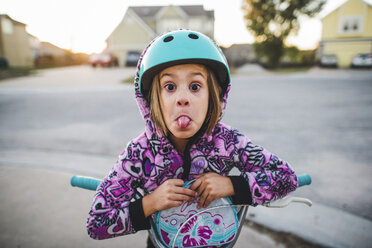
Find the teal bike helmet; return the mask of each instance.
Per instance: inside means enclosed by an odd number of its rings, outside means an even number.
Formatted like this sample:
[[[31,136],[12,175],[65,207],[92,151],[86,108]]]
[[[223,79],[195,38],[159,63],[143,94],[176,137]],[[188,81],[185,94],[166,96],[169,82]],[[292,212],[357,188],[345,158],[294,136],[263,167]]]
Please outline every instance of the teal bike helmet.
[[[230,74],[228,65],[226,59],[221,50],[210,38],[203,34],[198,32],[187,30],[177,30],[162,35],[155,39],[144,53],[140,63],[139,74],[139,88],[142,93],[147,92],[151,87],[153,77],[162,70],[168,67],[181,64],[191,64],[191,63],[204,65],[211,69],[215,74],[224,94],[230,82]]]

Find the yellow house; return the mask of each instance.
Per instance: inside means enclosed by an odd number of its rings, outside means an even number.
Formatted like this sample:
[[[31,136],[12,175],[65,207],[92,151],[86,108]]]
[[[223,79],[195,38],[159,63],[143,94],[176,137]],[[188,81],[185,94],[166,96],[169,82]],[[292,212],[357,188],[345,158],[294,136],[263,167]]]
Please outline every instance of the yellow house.
[[[360,53],[372,53],[372,3],[362,0],[349,0],[323,18],[322,19],[322,37],[319,48],[322,55],[331,54],[335,54],[338,58],[338,66],[343,67],[349,67],[354,56]]]
[[[25,29],[26,25],[23,23],[14,20],[7,15],[3,14],[0,17],[0,57],[5,58],[8,62],[9,66],[14,67],[28,67],[33,65],[29,36]]]
[[[113,31],[106,40],[107,44],[107,51],[118,57],[120,65],[125,65],[129,58],[135,54],[139,54],[146,46],[150,41],[158,35],[168,31],[183,28],[199,31],[213,38],[214,34],[214,11],[205,10],[202,5],[198,5],[178,6],[170,5],[168,6],[148,6],[128,7],[123,19]]]

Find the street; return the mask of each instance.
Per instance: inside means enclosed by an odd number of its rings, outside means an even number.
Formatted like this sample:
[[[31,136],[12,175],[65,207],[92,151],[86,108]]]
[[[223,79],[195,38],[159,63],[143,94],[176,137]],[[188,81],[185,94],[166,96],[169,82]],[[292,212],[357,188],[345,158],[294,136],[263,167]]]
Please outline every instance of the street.
[[[366,197],[372,189],[369,178],[372,173],[371,163],[372,159],[372,71],[342,71],[332,70],[328,71],[314,70],[306,74],[278,75],[250,78],[239,77],[235,79],[226,115],[224,121],[239,129],[254,141],[292,164],[297,173],[309,173],[313,179],[313,186],[302,189],[300,194],[325,205],[335,207],[372,220],[372,197]]]
[[[294,195],[308,198],[317,204],[346,213],[371,223],[372,219],[372,185],[370,179],[372,172],[372,70],[324,69],[313,68],[306,72],[285,74],[271,73],[235,74],[232,78],[232,88],[223,122],[236,128],[252,139],[253,143],[261,145],[279,157],[289,162],[298,174],[309,173],[313,180],[312,186],[299,189]],[[35,168],[100,177],[106,175],[113,165],[118,155],[130,140],[140,134],[144,128],[144,123],[134,100],[134,90],[131,84],[125,84],[120,81],[133,76],[134,69],[108,69],[80,66],[45,70],[34,76],[0,81],[0,166]],[[1,187],[1,195],[5,194],[6,188]]]

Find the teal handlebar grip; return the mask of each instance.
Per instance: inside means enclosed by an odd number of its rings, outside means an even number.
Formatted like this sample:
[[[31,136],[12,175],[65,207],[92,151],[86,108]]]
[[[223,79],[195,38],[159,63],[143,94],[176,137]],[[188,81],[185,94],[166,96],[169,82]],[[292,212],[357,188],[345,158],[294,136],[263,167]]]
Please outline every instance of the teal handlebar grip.
[[[312,181],[311,176],[308,174],[302,174],[297,176],[298,178],[298,187],[304,186],[306,185],[310,185]]]
[[[86,189],[95,191],[100,183],[101,181],[100,179],[89,177],[77,176],[73,176],[71,179],[71,185],[75,187],[78,187]]]

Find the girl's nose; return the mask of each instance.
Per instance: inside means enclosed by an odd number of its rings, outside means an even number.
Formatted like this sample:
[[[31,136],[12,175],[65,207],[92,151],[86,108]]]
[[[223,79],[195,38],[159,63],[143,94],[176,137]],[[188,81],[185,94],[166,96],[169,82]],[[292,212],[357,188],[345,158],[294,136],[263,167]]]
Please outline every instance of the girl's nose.
[[[189,104],[189,97],[187,89],[187,87],[183,88],[184,87],[180,87],[180,88],[177,93],[178,93],[177,96],[177,105],[180,106],[188,106]]]
[[[188,106],[189,104],[189,100],[185,97],[180,97],[177,101],[177,105],[180,106]]]

